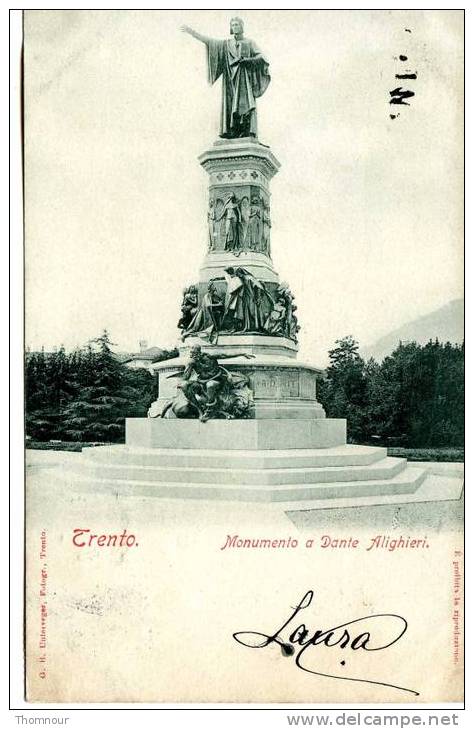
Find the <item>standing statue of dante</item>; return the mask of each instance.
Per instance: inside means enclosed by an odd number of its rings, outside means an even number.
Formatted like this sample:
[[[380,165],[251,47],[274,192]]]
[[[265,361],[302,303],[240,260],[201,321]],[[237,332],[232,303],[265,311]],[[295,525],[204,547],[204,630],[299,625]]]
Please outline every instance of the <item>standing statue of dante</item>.
[[[224,138],[257,137],[256,99],[264,93],[270,81],[269,64],[253,41],[244,37],[244,26],[241,18],[232,18],[230,24],[230,38],[225,40],[212,39],[200,34],[187,26],[182,26],[182,30],[205,44],[207,48],[209,82],[212,84],[222,76],[222,99],[220,136]]]

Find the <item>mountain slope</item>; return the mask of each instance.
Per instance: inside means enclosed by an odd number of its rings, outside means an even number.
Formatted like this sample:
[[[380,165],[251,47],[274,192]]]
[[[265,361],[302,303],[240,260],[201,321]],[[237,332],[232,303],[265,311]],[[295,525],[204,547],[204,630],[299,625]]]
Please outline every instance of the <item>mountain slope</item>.
[[[458,299],[450,302],[441,308],[410,322],[391,332],[378,340],[374,344],[361,348],[361,355],[366,359],[373,357],[378,361],[389,355],[398,346],[399,342],[415,341],[421,344],[437,338],[441,342],[461,343],[464,338],[464,299]]]

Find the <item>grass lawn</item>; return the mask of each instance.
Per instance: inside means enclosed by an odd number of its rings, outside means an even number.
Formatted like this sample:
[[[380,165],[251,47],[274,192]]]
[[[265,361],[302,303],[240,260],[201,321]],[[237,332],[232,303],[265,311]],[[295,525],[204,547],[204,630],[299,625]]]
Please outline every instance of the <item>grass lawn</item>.
[[[464,447],[415,448],[388,447],[388,456],[404,457],[409,461],[460,462],[464,462]],[[26,442],[27,449],[80,452],[85,447],[108,445],[114,445],[110,443],[86,442],[51,441],[47,442],[35,441],[31,440]]]
[[[403,457],[410,461],[460,462],[464,462],[464,447],[449,447],[427,448],[412,448],[388,447],[388,456]]]
[[[114,445],[113,443],[91,442],[79,442],[57,441],[51,441],[45,442],[39,441],[27,440],[25,445],[27,449],[38,450],[67,451],[76,452],[80,452],[83,448],[88,447],[110,445]]]

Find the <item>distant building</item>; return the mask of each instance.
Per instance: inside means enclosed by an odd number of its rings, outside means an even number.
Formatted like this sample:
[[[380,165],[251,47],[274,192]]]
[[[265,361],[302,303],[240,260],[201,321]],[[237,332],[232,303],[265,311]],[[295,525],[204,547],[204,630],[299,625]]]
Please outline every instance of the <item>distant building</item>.
[[[142,368],[153,372],[151,366],[152,364],[175,355],[174,352],[170,352],[155,346],[149,348],[147,340],[140,340],[139,344],[140,352],[128,354],[125,358],[121,360],[123,364],[132,369],[138,369]]]

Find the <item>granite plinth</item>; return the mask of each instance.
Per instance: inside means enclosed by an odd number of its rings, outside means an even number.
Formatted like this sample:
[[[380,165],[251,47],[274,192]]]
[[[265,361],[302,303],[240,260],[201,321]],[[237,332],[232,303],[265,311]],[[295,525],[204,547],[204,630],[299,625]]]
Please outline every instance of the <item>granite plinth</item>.
[[[126,445],[134,447],[227,450],[265,450],[319,448],[327,448],[346,444],[346,421],[342,419],[327,419],[323,418],[294,420],[286,419],[211,420],[204,423],[194,419],[126,418]]]

